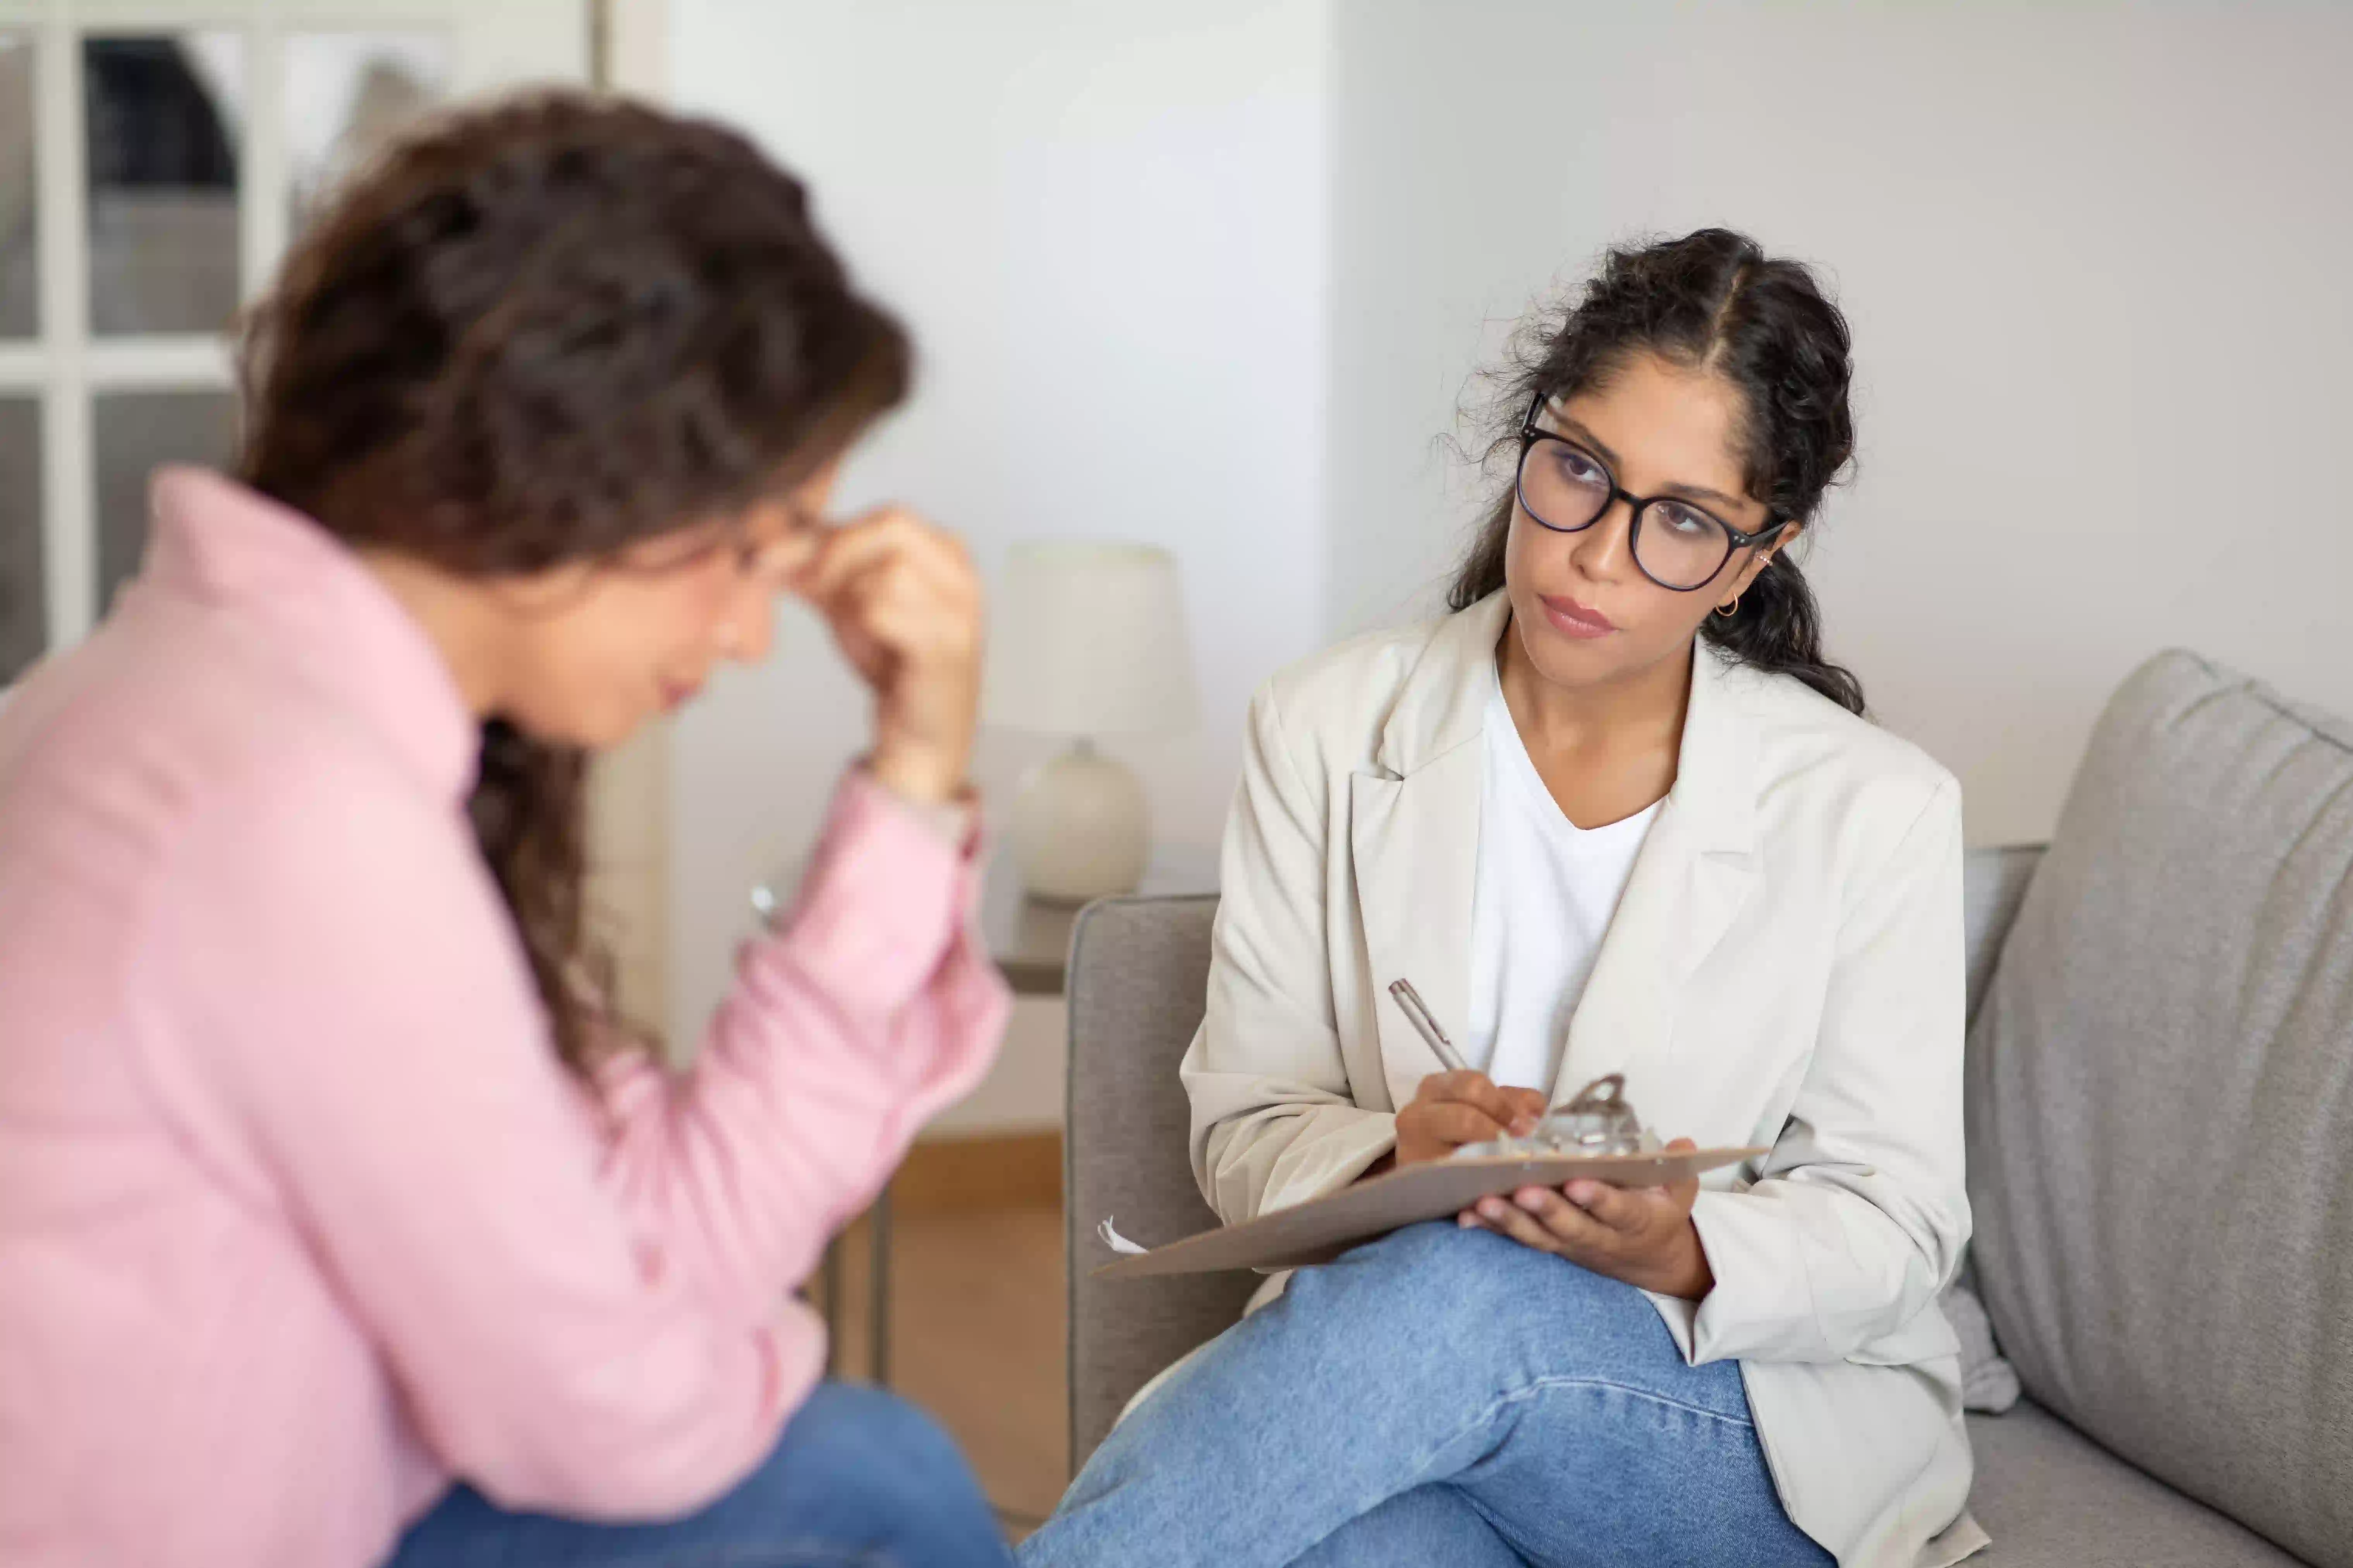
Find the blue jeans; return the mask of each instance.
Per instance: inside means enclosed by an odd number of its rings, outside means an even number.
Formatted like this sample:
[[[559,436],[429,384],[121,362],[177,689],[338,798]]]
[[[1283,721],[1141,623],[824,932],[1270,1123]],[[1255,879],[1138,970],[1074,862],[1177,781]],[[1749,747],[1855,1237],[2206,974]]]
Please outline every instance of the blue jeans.
[[[731,1491],[691,1516],[662,1523],[612,1525],[502,1510],[470,1487],[459,1485],[406,1534],[386,1568],[491,1568],[494,1565],[569,1568],[1004,1568],[1011,1560],[989,1507],[952,1439],[917,1407],[882,1391],[829,1383],[819,1385],[788,1423],[769,1457]]]
[[[1822,1565],[1832,1560],[1786,1517],[1757,1443],[1736,1362],[1687,1366],[1651,1303],[1638,1290],[1493,1234],[1440,1222],[1410,1227],[1294,1276],[1283,1298],[1214,1341],[1124,1420],[1086,1465],[1051,1520],[1018,1551],[1022,1568],[1122,1565],[1461,1565],[1464,1568],[1630,1564]]]

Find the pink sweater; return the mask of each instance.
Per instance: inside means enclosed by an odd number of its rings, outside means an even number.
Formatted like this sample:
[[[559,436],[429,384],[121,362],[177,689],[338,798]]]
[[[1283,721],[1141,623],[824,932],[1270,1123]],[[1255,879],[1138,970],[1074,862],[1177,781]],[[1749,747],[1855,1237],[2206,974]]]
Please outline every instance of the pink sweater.
[[[836,1228],[874,1194],[923,1121],[976,1081],[1008,1010],[1004,984],[967,934],[977,877],[965,850],[855,772],[843,782],[793,911],[742,952],[737,983],[684,1076],[630,1054],[584,1089],[555,1060],[517,939],[464,818],[477,730],[425,636],[352,556],[310,522],[215,475],[182,468],[159,475],[148,569],[88,644],[41,669],[0,710],[0,1561],[14,1564],[361,1568],[460,1475],[505,1505],[609,1519],[678,1514],[715,1496],[760,1459],[821,1370],[822,1326],[789,1296]]]

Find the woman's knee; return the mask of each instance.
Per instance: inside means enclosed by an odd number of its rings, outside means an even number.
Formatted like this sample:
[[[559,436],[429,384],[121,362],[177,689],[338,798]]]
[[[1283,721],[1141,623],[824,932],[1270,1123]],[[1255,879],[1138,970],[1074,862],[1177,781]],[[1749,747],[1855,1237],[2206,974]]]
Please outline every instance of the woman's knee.
[[[1631,1287],[1492,1232],[1440,1221],[1409,1226],[1345,1256],[1335,1264],[1303,1272],[1292,1286],[1303,1300],[1369,1321],[1410,1321],[1423,1333],[1454,1328],[1487,1338],[1521,1324],[1535,1332],[1554,1333],[1566,1323],[1589,1327],[1618,1320],[1662,1332],[1646,1299]]]
[[[1408,1228],[1293,1279],[1286,1333],[1324,1366],[1419,1364],[1441,1346],[1449,1376],[1500,1391],[1546,1376],[1617,1374],[1632,1366],[1680,1364],[1682,1357],[1653,1304],[1636,1289],[1493,1233],[1441,1222]]]
[[[932,1493],[940,1484],[960,1485],[968,1481],[969,1468],[953,1439],[933,1416],[913,1403],[884,1390],[828,1381],[818,1385],[790,1419],[770,1461],[770,1467],[788,1471],[804,1485],[823,1484],[831,1489],[904,1490],[918,1496]]]
[[[971,1469],[950,1436],[922,1408],[882,1390],[828,1382],[816,1388],[787,1424],[767,1460],[726,1502],[731,1510],[752,1510],[796,1537],[887,1545],[908,1563],[1006,1562],[1001,1531]]]

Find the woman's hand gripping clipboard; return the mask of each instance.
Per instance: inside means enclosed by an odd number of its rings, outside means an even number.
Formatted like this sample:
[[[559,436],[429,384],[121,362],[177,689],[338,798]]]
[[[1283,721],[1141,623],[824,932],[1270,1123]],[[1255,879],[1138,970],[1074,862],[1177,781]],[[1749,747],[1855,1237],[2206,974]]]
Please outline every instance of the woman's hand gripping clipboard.
[[[1583,1177],[1627,1186],[1662,1185],[1766,1153],[1765,1148],[1726,1148],[1609,1154],[1464,1154],[1390,1172],[1358,1183],[1330,1195],[1124,1258],[1092,1270],[1096,1278],[1119,1279],[1251,1268],[1285,1268],[1328,1262],[1351,1247],[1410,1224],[1453,1215],[1484,1197],[1532,1185],[1557,1186]]]
[[[1448,1159],[1419,1163],[1356,1183],[1326,1196],[1120,1258],[1092,1271],[1098,1279],[1128,1279],[1160,1274],[1296,1267],[1330,1261],[1352,1246],[1414,1223],[1454,1215],[1482,1199],[1530,1186],[1559,1187],[1580,1177],[1623,1186],[1662,1186],[1767,1153],[1766,1147],[1667,1150],[1641,1124],[1624,1098],[1621,1074],[1597,1079],[1553,1112],[1529,1136],[1467,1145]],[[1404,982],[1398,984],[1398,1002],[1426,1036],[1436,1031]],[[1101,1232],[1107,1245],[1120,1245],[1107,1219]],[[1451,1058],[1451,1043],[1440,1056]]]

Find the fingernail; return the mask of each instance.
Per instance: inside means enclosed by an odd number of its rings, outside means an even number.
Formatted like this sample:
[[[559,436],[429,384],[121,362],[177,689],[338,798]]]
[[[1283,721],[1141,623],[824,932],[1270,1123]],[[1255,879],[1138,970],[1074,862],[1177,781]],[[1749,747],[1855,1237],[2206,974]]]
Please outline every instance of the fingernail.
[[[1505,1212],[1505,1206],[1500,1199],[1491,1196],[1481,1200],[1478,1205],[1478,1211],[1483,1215],[1491,1219],[1501,1218]]]
[[[1568,1184],[1564,1190],[1564,1195],[1581,1208],[1588,1206],[1596,1193],[1595,1185],[1587,1182],[1576,1182]]]
[[[1543,1194],[1531,1190],[1522,1192],[1516,1194],[1516,1200],[1522,1207],[1532,1212],[1539,1212],[1543,1204]]]
[[[1513,1121],[1510,1127],[1511,1132],[1515,1136],[1525,1137],[1534,1132],[1538,1124],[1537,1119],[1532,1115],[1523,1114]]]

